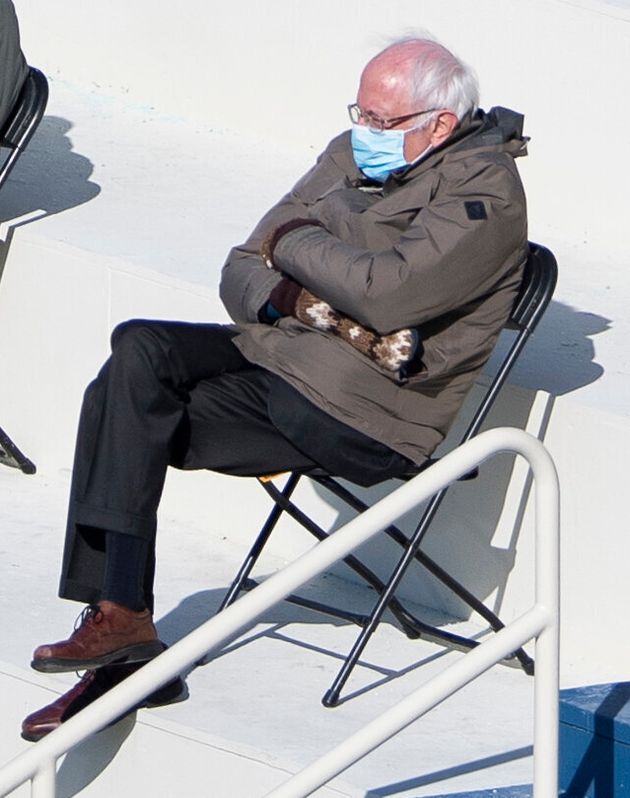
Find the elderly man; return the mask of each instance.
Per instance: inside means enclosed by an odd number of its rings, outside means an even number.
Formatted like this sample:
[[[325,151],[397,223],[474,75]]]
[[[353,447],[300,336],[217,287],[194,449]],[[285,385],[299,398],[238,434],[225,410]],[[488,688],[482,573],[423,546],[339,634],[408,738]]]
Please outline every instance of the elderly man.
[[[79,626],[69,639],[35,649],[32,666],[47,673],[86,668],[90,685],[104,668],[137,666],[162,650],[152,619],[156,513],[167,467],[213,469],[227,474],[250,475],[319,466],[365,486],[401,474],[422,463],[441,441],[509,315],[526,258],[526,202],[513,158],[525,153],[521,116],[505,109],[477,110],[478,92],[472,72],[436,41],[408,38],[390,46],[370,61],[362,73],[356,102],[348,107],[353,127],[333,140],[314,166],[261,221],[245,243],[231,250],[223,270],[220,293],[235,326],[134,321],[119,326],[112,336],[112,355],[86,393],[79,428],[60,596],[88,603]],[[73,695],[25,720],[25,735],[33,739],[58,724],[83,689],[80,682]]]

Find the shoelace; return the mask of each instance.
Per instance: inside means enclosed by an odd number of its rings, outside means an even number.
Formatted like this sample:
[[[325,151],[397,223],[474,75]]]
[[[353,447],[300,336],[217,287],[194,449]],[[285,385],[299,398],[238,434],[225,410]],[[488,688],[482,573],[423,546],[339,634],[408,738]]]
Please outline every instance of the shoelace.
[[[94,604],[90,604],[84,608],[75,621],[74,630],[76,633],[87,621],[93,620],[98,624],[103,617],[103,613],[99,606]]]
[[[75,674],[78,678],[80,683],[90,680],[95,676],[96,672],[95,670],[86,670],[82,672],[76,669]]]

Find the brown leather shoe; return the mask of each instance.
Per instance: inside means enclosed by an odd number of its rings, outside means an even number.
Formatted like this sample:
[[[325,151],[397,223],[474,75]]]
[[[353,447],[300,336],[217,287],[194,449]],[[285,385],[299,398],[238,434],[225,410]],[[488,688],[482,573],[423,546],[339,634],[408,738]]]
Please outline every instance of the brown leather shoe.
[[[34,669],[42,672],[53,673],[97,668],[114,662],[129,663],[148,660],[158,655],[162,650],[149,610],[137,612],[105,599],[98,604],[86,607],[80,617],[79,625],[67,640],[40,646],[35,650],[31,664]]]
[[[143,663],[131,665],[114,665],[88,671],[82,676],[79,682],[63,695],[50,704],[27,716],[22,723],[21,736],[28,741],[36,742],[57,728],[64,722],[87,706],[141,667]],[[141,707],[156,707],[184,700],[187,696],[186,685],[181,677],[177,677],[150,695],[136,707],[129,711],[130,713]]]
[[[66,710],[87,691],[94,681],[96,671],[87,671],[78,683],[68,691],[50,704],[26,717],[22,724],[21,736],[28,741],[36,742],[59,726],[67,719]]]

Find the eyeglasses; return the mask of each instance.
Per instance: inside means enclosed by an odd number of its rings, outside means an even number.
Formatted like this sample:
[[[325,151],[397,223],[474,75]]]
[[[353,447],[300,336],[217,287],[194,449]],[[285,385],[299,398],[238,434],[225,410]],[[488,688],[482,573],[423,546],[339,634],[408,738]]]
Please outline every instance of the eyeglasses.
[[[357,103],[347,105],[349,116],[353,124],[357,124],[363,121],[371,128],[381,132],[414,117],[433,112],[440,109],[429,109],[400,116],[388,119],[384,119],[370,112],[363,111]]]

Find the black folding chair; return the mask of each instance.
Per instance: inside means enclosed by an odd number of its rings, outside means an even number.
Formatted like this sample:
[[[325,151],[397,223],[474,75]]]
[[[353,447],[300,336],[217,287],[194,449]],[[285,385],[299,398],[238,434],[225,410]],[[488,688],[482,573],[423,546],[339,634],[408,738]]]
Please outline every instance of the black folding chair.
[[[377,591],[379,597],[369,617],[294,595],[288,597],[288,601],[358,624],[362,629],[332,685],[322,699],[324,705],[330,707],[338,703],[341,690],[386,609],[390,610],[408,637],[429,639],[459,649],[468,650],[478,645],[478,641],[426,624],[409,612],[395,596],[395,592],[412,559],[417,561],[485,620],[495,632],[505,626],[493,612],[421,550],[420,546],[448,489],[444,488],[434,495],[426,507],[412,535],[408,536],[393,524],[383,532],[403,548],[402,556],[386,583],[354,556],[345,557],[344,562]],[[506,327],[516,331],[516,335],[489,386],[485,389],[469,424],[459,442],[464,443],[478,432],[520,353],[551,299],[557,279],[557,265],[553,254],[543,246],[529,243],[529,255],[520,290]],[[321,469],[314,469],[304,473],[291,473],[282,489],[277,488],[269,478],[259,477],[259,481],[274,502],[274,506],[222,602],[220,610],[232,603],[242,589],[249,590],[257,584],[249,575],[282,513],[286,512],[320,541],[329,536],[291,501],[291,496],[301,478],[305,476],[327,489],[359,513],[367,509],[367,505],[334,477]],[[534,671],[534,661],[521,647],[504,662],[521,667],[530,676]],[[406,475],[408,479],[430,466],[436,460],[431,460]],[[474,478],[476,472],[465,477]]]
[[[48,82],[43,73],[34,67],[30,67],[15,105],[0,130],[0,147],[9,149],[0,168],[0,189],[3,186],[15,163],[26,147],[39,124],[44,113],[48,98]]]
[[[30,67],[17,100],[9,115],[0,129],[0,146],[4,158],[0,167],[0,190],[4,184],[18,159],[26,147],[40,122],[46,107],[48,96],[48,82],[43,73],[34,67]],[[4,431],[0,427],[0,463],[21,469],[26,475],[35,473],[35,465],[25,456]]]

